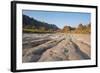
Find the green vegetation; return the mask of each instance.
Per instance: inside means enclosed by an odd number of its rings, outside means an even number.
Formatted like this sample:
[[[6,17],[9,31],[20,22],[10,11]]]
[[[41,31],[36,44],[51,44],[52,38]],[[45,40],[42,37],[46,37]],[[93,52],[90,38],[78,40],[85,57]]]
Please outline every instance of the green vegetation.
[[[41,30],[35,29],[23,29],[23,32],[28,33],[54,33],[50,31]]]

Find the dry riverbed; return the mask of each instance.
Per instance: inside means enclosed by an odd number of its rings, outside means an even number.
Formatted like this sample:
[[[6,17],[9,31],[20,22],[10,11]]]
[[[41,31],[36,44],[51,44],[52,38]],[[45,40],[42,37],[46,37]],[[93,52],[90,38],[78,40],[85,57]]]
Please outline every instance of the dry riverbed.
[[[90,59],[91,57],[91,47],[90,34],[64,34],[60,33],[52,34],[36,34],[24,33],[22,39],[23,37],[23,42],[22,46],[23,44],[22,55],[23,53],[22,58],[22,60],[24,63],[29,62],[39,62],[54,61],[73,60],[83,60]]]

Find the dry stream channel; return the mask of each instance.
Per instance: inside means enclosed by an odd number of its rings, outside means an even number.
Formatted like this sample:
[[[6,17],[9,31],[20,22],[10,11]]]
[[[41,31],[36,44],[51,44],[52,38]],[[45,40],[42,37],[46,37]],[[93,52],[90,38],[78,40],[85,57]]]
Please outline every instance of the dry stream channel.
[[[22,38],[23,40],[22,47],[23,45],[22,54],[22,60],[24,63],[31,62],[41,62],[56,61],[63,61],[67,60],[65,61],[74,60],[86,60],[91,58],[91,47],[90,34],[66,34],[62,33],[48,34],[36,34],[24,33]]]

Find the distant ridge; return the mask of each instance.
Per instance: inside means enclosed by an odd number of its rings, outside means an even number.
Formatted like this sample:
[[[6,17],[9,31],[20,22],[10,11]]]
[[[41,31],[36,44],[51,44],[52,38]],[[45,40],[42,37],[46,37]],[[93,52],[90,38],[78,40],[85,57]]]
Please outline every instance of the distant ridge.
[[[23,28],[26,29],[35,29],[49,31],[47,30],[54,31],[59,30],[59,29],[56,25],[52,24],[51,24],[37,20],[26,15],[23,15]]]

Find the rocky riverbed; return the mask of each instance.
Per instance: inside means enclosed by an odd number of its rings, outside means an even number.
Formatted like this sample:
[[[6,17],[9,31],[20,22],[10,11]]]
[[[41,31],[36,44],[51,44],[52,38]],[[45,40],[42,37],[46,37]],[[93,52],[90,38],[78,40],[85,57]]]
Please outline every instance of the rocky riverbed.
[[[53,33],[49,34],[38,34],[24,33],[22,39],[23,37],[23,41],[22,46],[23,46],[22,51],[22,60],[24,63],[31,62],[41,62],[56,61],[62,61],[67,60],[65,61],[69,60],[67,61],[72,60],[81,60],[90,59],[91,57],[91,47],[90,34],[69,34],[59,33],[51,34]]]

